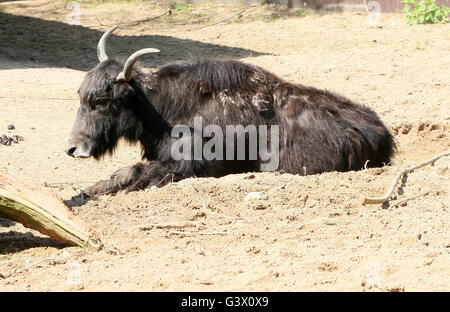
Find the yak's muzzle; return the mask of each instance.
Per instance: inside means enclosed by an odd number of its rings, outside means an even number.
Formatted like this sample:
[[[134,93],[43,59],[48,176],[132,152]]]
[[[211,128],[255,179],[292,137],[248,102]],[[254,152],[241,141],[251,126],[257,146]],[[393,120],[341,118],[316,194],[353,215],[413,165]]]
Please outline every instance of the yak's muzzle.
[[[72,157],[83,158],[87,158],[92,156],[92,144],[89,143],[89,140],[80,140],[81,138],[77,136],[69,139],[69,143],[67,148],[66,149],[66,154]]]
[[[83,149],[76,146],[69,146],[66,150],[67,155],[72,156],[70,157],[85,158],[91,157],[90,153]]]

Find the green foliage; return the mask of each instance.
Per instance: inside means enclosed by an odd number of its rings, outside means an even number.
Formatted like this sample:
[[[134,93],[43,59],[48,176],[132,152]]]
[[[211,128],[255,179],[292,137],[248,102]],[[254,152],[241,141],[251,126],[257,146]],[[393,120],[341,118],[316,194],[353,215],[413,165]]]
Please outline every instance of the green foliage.
[[[297,9],[296,11],[295,9],[295,14],[299,16],[305,16],[307,15],[307,11],[304,9]]]
[[[177,12],[186,11],[191,10],[192,8],[192,6],[188,4],[176,3],[174,6],[173,10]]]
[[[444,5],[440,6],[436,5],[436,0],[401,0],[404,5],[403,12],[406,13],[406,21],[408,25],[421,24],[433,24],[441,22],[445,23],[449,22],[450,7]]]

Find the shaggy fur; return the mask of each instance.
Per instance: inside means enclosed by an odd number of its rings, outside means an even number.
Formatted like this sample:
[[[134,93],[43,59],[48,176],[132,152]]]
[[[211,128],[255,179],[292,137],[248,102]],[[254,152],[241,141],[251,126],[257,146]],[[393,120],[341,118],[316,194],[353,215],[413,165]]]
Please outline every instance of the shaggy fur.
[[[113,174],[110,180],[102,181],[87,189],[89,195],[117,192],[121,189],[136,190],[155,185],[159,186],[188,177],[218,177],[232,173],[260,171],[262,161],[246,159],[238,161],[212,160],[175,161],[171,157],[171,146],[175,139],[170,136],[173,125],[193,125],[193,118],[200,115],[203,119],[203,127],[212,124],[219,125],[224,129],[226,125],[280,125],[280,159],[279,170],[296,174],[316,174],[321,172],[359,170],[365,166],[378,167],[390,163],[395,147],[393,138],[376,114],[369,108],[353,102],[339,95],[299,84],[292,84],[259,67],[232,60],[207,59],[167,64],[151,75],[135,71],[130,82],[114,81],[124,65],[114,60],[104,61],[88,72],[79,90],[81,104],[71,137],[78,144],[87,144],[92,147],[92,156],[97,157],[113,152],[119,138],[123,137],[131,142],[140,142],[146,162],[122,169]]]

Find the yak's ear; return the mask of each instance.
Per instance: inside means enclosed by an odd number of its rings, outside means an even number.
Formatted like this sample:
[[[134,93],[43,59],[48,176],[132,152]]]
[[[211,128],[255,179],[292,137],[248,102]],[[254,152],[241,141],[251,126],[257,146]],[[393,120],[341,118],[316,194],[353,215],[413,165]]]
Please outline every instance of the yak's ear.
[[[123,98],[127,97],[134,92],[134,88],[133,87],[128,81],[122,80],[116,80],[114,83],[114,97],[117,98]]]

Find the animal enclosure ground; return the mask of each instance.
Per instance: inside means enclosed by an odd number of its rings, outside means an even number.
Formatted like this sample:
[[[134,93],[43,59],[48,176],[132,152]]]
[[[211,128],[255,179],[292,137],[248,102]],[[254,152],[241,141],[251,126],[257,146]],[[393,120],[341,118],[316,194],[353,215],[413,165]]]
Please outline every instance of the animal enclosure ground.
[[[450,158],[444,158],[406,176],[389,207],[361,206],[362,195],[375,196],[383,194],[397,172],[406,165],[428,159],[450,148],[450,85],[450,25],[406,26],[401,15],[382,14],[383,28],[367,26],[367,16],[359,14],[308,14],[303,17],[269,8],[254,7],[227,21],[214,23],[236,13],[242,7],[189,8],[155,20],[134,24],[133,21],[163,14],[167,9],[160,7],[151,8],[141,3],[106,4],[82,9],[82,27],[65,24],[68,11],[60,2],[45,3],[37,5],[0,5],[0,134],[23,136],[20,144],[0,145],[0,171],[10,173],[43,185],[66,202],[104,244],[103,250],[64,248],[48,238],[8,220],[0,219],[0,291],[108,290],[203,291],[242,290],[295,291],[450,291]],[[161,54],[148,57],[141,62],[141,66],[150,67],[191,56],[230,57],[261,66],[288,80],[336,91],[373,108],[395,135],[398,151],[392,166],[346,173],[329,173],[305,177],[275,173],[261,173],[232,175],[217,179],[189,179],[163,187],[133,193],[99,197],[86,203],[69,200],[91,183],[107,178],[116,169],[140,161],[139,147],[122,144],[114,157],[99,161],[69,158],[63,151],[78,107],[77,91],[86,70],[96,62],[96,41],[108,24],[127,23],[110,41],[109,55],[124,58],[139,48],[152,47],[161,49]],[[249,192],[258,192],[250,199],[244,200]],[[399,201],[417,196],[405,203]],[[6,128],[13,123],[16,129]]]

